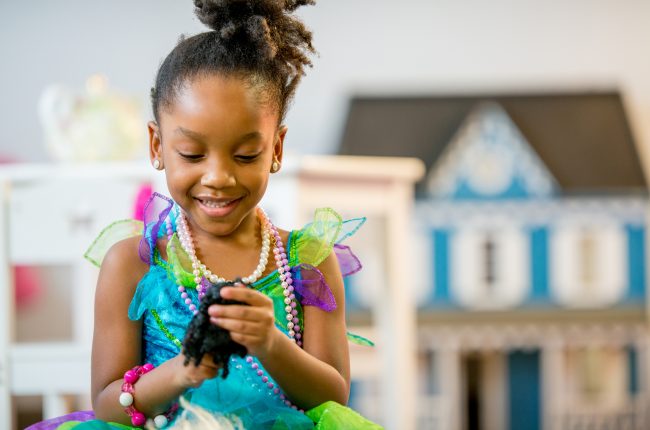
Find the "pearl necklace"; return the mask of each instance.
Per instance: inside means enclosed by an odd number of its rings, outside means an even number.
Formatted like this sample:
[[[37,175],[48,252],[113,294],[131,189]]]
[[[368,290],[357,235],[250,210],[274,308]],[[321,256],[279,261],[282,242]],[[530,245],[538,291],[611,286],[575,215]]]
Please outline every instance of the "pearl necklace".
[[[197,286],[201,285],[202,276],[212,283],[225,282],[226,279],[217,275],[212,273],[204,264],[199,261],[196,255],[191,234],[184,213],[181,213],[179,218],[178,227],[178,236],[183,248],[191,258],[194,278]],[[262,239],[262,245],[258,265],[250,275],[242,278],[242,282],[246,284],[252,284],[260,277],[267,265],[270,248],[270,235],[269,230],[264,223],[260,223],[260,227]]]
[[[273,225],[263,209],[257,208],[262,238],[262,246],[258,265],[250,276],[242,278],[242,282],[246,284],[252,284],[261,276],[267,264],[270,247],[271,235],[274,242],[273,252],[278,274],[283,291],[288,333],[289,337],[300,346],[302,346],[301,333],[298,316],[296,297],[294,292],[293,281],[287,256],[283,243],[277,228]],[[225,279],[214,274],[198,259],[187,221],[183,212],[179,211],[177,218],[177,232],[180,243],[192,262],[193,273],[197,291],[200,299],[208,288],[203,281],[207,280],[212,283],[225,281]],[[183,300],[194,314],[198,312],[197,308],[189,296],[184,286],[178,283],[178,289]],[[172,253],[175,248],[172,240],[173,232],[170,216],[166,219],[167,235],[171,243]]]

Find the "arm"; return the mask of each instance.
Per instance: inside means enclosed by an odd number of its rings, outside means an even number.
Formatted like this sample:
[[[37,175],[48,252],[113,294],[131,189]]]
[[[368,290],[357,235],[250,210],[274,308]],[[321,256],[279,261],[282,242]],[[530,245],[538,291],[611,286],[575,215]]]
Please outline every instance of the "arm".
[[[257,357],[287,395],[300,407],[308,409],[330,400],[346,405],[349,394],[349,353],[346,332],[343,282],[335,255],[332,253],[319,267],[332,291],[337,303],[337,309],[329,313],[312,306],[304,307],[304,349],[300,348],[275,327],[272,300],[261,293],[247,288],[223,288],[222,293],[223,297],[243,301],[252,306],[212,306],[209,311],[213,322],[231,331],[231,337],[248,348],[249,352]]]
[[[138,283],[149,268],[140,259],[138,255],[139,236],[116,243],[109,251],[104,259],[100,270],[95,299],[95,321],[92,352],[92,396],[93,408],[97,417],[106,421],[130,424],[130,419],[118,401],[125,371],[141,363],[141,341],[142,321],[131,321],[128,317],[128,309]],[[205,379],[216,375],[217,369],[207,363],[197,366],[183,366],[183,357],[179,355],[141,377],[135,386],[135,407],[149,417],[164,412],[172,401],[185,391],[188,387],[199,385]]]

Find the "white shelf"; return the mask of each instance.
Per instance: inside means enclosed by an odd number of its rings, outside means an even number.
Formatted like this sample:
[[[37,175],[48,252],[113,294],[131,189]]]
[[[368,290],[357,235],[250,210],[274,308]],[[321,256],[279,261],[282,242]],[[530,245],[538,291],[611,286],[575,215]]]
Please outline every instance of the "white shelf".
[[[97,270],[83,258],[83,253],[102,229],[115,220],[132,217],[134,199],[141,185],[156,181],[156,172],[145,161],[132,163],[63,164],[15,164],[0,167],[0,305],[0,429],[13,429],[12,396],[33,395],[43,396],[43,417],[49,418],[68,413],[65,397],[71,395],[88,396],[90,391],[90,354],[93,319],[92,309]],[[71,283],[71,313],[73,330],[71,343],[15,343],[15,329],[14,290],[11,267],[18,264],[31,266],[60,265],[69,267],[71,275],[66,281]]]
[[[81,394],[90,393],[90,346],[72,343],[32,343],[28,344],[15,344],[10,348],[9,355],[11,366],[11,378],[10,389],[13,395],[39,395],[44,393]]]

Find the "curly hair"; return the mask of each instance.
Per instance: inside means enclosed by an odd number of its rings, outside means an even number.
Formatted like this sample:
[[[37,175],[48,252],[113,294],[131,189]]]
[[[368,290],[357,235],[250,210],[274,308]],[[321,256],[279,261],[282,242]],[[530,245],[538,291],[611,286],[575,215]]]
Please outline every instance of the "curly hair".
[[[178,92],[186,81],[207,74],[218,74],[240,78],[256,89],[261,89],[260,95],[266,96],[264,101],[272,102],[279,112],[279,121],[283,120],[296,88],[306,68],[312,66],[309,55],[315,53],[312,43],[312,34],[293,13],[299,6],[315,4],[314,0],[194,0],[195,12],[200,21],[212,30],[187,38],[183,37],[162,63],[156,76],[155,87],[151,89],[151,99],[154,116],[158,122],[161,109],[171,107]]]

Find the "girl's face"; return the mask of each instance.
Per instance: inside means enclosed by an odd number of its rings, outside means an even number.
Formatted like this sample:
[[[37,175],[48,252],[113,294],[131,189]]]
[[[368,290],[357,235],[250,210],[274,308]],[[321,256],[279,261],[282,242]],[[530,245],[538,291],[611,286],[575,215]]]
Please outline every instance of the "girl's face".
[[[281,162],[285,127],[277,127],[279,111],[270,104],[260,102],[257,92],[239,78],[208,74],[187,81],[175,99],[172,105],[160,111],[160,124],[149,123],[150,149],[151,157],[159,159],[164,167],[168,187],[172,197],[185,211],[195,233],[216,236],[228,236],[257,227],[254,209],[264,195],[273,161]]]

